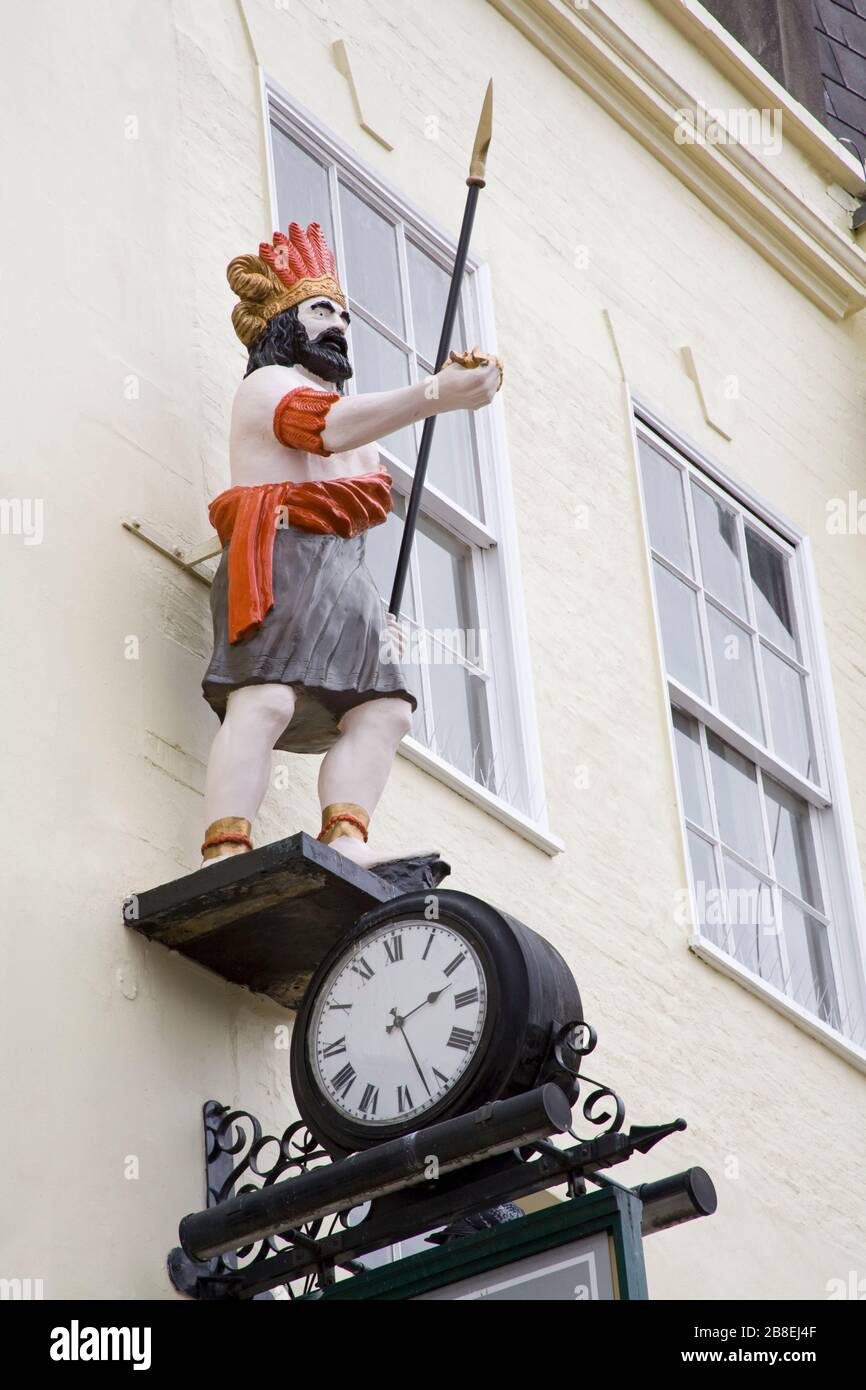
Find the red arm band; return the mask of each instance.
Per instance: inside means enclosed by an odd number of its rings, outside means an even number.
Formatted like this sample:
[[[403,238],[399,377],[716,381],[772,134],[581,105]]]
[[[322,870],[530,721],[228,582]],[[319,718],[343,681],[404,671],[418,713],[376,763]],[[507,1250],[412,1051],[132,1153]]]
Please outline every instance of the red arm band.
[[[329,457],[331,452],[324,449],[321,438],[328,412],[332,404],[342,398],[339,394],[306,387],[298,387],[286,394],[279,402],[274,412],[273,427],[274,433],[279,442],[287,447]]]

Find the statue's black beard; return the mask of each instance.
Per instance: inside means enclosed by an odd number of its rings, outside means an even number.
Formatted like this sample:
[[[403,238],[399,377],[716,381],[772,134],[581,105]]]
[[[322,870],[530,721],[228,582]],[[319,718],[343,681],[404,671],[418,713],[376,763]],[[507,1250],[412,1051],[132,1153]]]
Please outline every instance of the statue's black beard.
[[[298,364],[320,378],[333,383],[341,384],[352,376],[353,372],[347,355],[348,349],[345,337],[334,329],[327,330],[312,341],[303,326],[298,322],[297,329],[296,349]]]
[[[346,339],[338,329],[329,328],[312,341],[298,317],[298,307],[294,306],[273,317],[264,333],[250,349],[246,375],[265,365],[301,366],[319,378],[336,384],[338,388],[354,374],[348,358]]]

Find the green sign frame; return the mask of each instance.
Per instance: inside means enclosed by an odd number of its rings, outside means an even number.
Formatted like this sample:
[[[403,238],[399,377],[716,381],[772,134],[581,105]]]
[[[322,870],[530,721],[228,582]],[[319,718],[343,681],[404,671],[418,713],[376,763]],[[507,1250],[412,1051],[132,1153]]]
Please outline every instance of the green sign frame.
[[[641,1230],[642,1202],[632,1193],[621,1187],[605,1187],[585,1195],[556,1204],[484,1232],[457,1239],[374,1270],[352,1276],[298,1300],[411,1300],[595,1234],[608,1233],[614,1299],[625,1301],[646,1300],[648,1296]]]

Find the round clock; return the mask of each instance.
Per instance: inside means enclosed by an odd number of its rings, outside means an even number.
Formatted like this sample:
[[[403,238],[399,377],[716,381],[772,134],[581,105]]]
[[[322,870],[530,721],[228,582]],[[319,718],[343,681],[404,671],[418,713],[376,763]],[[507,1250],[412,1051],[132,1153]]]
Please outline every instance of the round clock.
[[[554,1079],[568,1092],[573,1087],[578,1058],[562,1056],[569,1029],[583,1021],[579,993],[569,969],[551,944],[514,919],[467,894],[443,890],[405,894],[363,916],[317,968],[302,1005],[292,1037],[292,1083],[300,1114],[321,1144],[335,1156],[361,1149]]]

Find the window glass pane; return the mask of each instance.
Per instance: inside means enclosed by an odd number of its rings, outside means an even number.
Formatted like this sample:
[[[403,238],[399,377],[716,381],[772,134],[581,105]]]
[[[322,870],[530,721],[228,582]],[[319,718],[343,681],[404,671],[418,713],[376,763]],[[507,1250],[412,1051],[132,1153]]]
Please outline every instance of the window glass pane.
[[[775,874],[779,881],[799,897],[820,910],[823,906],[819,886],[819,879],[808,805],[774,780],[765,776],[763,780],[771,847],[775,868]]]
[[[692,574],[688,535],[680,471],[665,459],[643,439],[639,439],[639,449],[650,537],[653,547],[687,573]]]
[[[695,592],[655,560],[654,571],[666,667],[669,673],[684,685],[706,699],[706,681]]]
[[[369,529],[366,533],[366,547],[365,562],[372,575],[386,607],[390,599],[403,530],[404,504],[403,498],[394,491],[393,496],[393,508],[384,523]],[[403,595],[401,616],[414,620],[415,613],[411,582],[406,582]]]
[[[457,661],[436,642],[430,642],[428,672],[432,696],[432,710],[434,730],[434,749],[438,754],[476,780],[494,790],[485,682]]]
[[[471,412],[462,410],[437,415],[427,474],[427,479],[450,498],[476,517],[482,518],[478,469]]]
[[[351,297],[387,326],[402,336],[404,332],[402,299],[395,227],[346,186],[340,184],[340,196],[348,285]]]
[[[418,703],[412,717],[410,736],[426,747],[428,742],[426,715],[426,698],[418,667],[409,662],[403,667],[407,675],[407,682],[411,691],[416,695]]]
[[[816,766],[812,745],[803,676],[765,647],[761,647],[774,750],[781,758],[806,776],[815,778]]]
[[[393,497],[393,509],[384,523],[371,528],[366,532],[365,563],[372,575],[383,601],[383,613],[388,607],[402,534],[405,509],[403,498],[396,492]],[[410,691],[416,696],[418,703],[413,718],[411,734],[422,743],[426,742],[426,731],[423,684],[415,655],[418,650],[423,650],[423,644],[419,639],[419,630],[415,624],[415,609],[411,581],[407,581],[404,590],[400,617],[405,627],[401,630],[400,645],[394,652],[403,667]]]
[[[675,708],[672,713],[678,766],[686,817],[708,830],[712,830],[710,812],[697,723]]]
[[[695,896],[696,921],[702,933],[722,949],[726,948],[723,904],[719,888],[713,849],[711,845],[691,830],[687,832]]]
[[[429,369],[433,369],[442,328],[451,275],[407,238],[406,245],[415,347]],[[453,334],[452,347],[458,351],[474,346],[467,342],[461,306]]]
[[[692,483],[692,494],[704,586],[734,611],[745,617],[745,604],[737,525],[735,513],[719,504],[708,492]]]
[[[751,635],[708,601],[707,614],[710,639],[718,696],[718,705],[721,713],[758,739],[763,739],[762,725]]]
[[[715,802],[721,837],[725,843],[762,869],[767,869],[767,862],[755,766],[708,730],[707,737]]]
[[[775,921],[771,889],[756,876],[725,854],[724,869],[726,884],[725,902],[729,927],[729,938],[734,957],[753,972],[779,989],[784,989],[784,983],[777,925]]]
[[[448,646],[453,648],[469,660],[476,661],[482,656],[486,635],[479,632],[476,624],[471,552],[468,546],[429,518],[421,515],[418,522],[416,541],[421,580],[423,621],[426,629],[433,632]]]
[[[822,1018],[833,1027],[840,1028],[839,1012],[826,929],[821,923],[805,913],[783,896],[782,905],[784,937],[789,967],[786,992],[803,1007]]]
[[[281,228],[285,233],[290,222],[295,221],[305,227],[313,221],[321,225],[328,244],[333,247],[333,234],[327,173],[325,168],[277,127],[272,125],[272,142],[278,210]]]
[[[797,648],[786,558],[750,527],[746,527],[747,550],[758,626],[761,632],[789,654],[797,655]]]
[[[474,428],[470,412],[458,411],[437,416],[427,475],[431,483],[473,515],[483,519]],[[415,346],[419,355],[418,380],[422,379],[433,370],[450,282],[449,274],[407,238],[406,244]],[[473,346],[466,339],[463,312],[460,306],[453,336],[453,347],[458,350]]]
[[[352,359],[358,392],[363,393],[389,390],[409,384],[409,365],[407,355],[369,325],[356,313],[352,318],[351,329]],[[408,467],[414,467],[416,456],[414,432],[409,426],[382,438],[380,442],[393,453]]]

